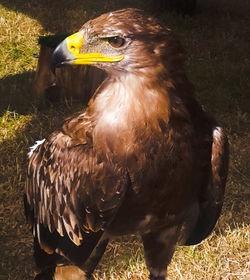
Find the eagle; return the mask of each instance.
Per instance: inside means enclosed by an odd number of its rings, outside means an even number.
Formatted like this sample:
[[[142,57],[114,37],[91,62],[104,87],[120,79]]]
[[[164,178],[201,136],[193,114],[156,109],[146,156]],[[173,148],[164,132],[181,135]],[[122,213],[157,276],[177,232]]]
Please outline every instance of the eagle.
[[[214,118],[196,101],[192,84],[188,80],[184,71],[184,62],[185,58],[183,48],[170,29],[160,24],[158,20],[137,9],[129,8],[106,13],[86,23],[78,32],[68,37],[58,45],[52,56],[51,67],[54,72],[57,67],[80,65],[92,65],[105,71],[108,75],[90,99],[87,106],[80,112],[68,119],[46,139],[40,141],[31,149],[25,188],[24,202],[26,216],[31,224],[34,238],[34,259],[40,271],[34,279],[89,279],[101,258],[110,239],[122,235],[136,234],[141,237],[144,248],[145,259],[151,280],[162,280],[167,278],[167,269],[177,245],[191,245],[199,243],[211,233],[220,214],[223,202],[228,164],[228,142],[224,131]]]

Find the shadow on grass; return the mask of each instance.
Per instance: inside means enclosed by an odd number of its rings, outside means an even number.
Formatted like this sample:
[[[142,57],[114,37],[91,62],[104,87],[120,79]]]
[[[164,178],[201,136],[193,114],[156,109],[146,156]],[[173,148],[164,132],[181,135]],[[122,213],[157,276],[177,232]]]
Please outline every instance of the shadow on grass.
[[[33,106],[34,100],[32,90],[32,85],[35,73],[33,70],[29,72],[25,72],[21,74],[11,75],[7,76],[0,80],[0,116],[7,110],[11,111],[15,111],[20,114],[24,114],[29,112],[33,110]]]
[[[14,112],[20,115],[32,114],[37,111],[46,114],[50,109],[54,107],[63,115],[85,106],[84,105],[87,101],[69,99],[67,100],[62,98],[60,102],[55,102],[54,105],[47,99],[45,95],[38,98],[33,89],[34,83],[35,71],[30,71],[19,74],[9,75],[0,80],[0,117],[4,115],[7,112]]]
[[[8,111],[2,116],[0,124],[1,133],[0,138],[0,211],[0,246],[1,250],[0,259],[0,279],[24,280],[33,279],[34,267],[32,256],[32,235],[24,217],[23,204],[23,195],[28,159],[27,155],[29,148],[37,140],[48,136],[62,121],[66,117],[76,110],[77,106],[72,107],[60,105],[57,107],[49,107],[39,112],[33,108],[26,106],[29,101],[29,96],[21,100],[18,96],[12,95],[10,107],[19,113],[15,113]],[[25,115],[19,115],[23,111],[29,112]],[[21,107],[25,104],[26,107]]]
[[[25,14],[34,19],[38,20],[43,27],[46,32],[60,33],[65,32],[70,32],[78,30],[85,21],[89,19],[97,16],[103,13],[108,11],[126,7],[132,7],[145,8],[145,3],[141,0],[134,1],[130,0],[107,0],[109,1],[102,0],[98,0],[94,1],[90,0],[74,0],[70,1],[62,0],[53,0],[55,1],[47,0],[39,1],[33,0],[29,0],[25,1],[21,0],[3,0],[0,4],[9,9],[17,12],[21,12]]]
[[[0,246],[1,250],[0,259],[0,279],[31,279],[33,270],[32,263],[32,246],[31,233],[26,223],[24,215],[22,199],[23,198],[24,180],[26,176],[27,160],[27,154],[29,143],[32,137],[32,131],[31,118],[27,119],[19,116],[13,121],[14,115],[5,117],[3,128],[14,124],[11,132],[5,137],[1,135],[5,139],[1,141],[0,148],[1,157],[0,158],[0,216]],[[13,109],[16,104],[12,103]],[[17,105],[21,105],[19,101]]]

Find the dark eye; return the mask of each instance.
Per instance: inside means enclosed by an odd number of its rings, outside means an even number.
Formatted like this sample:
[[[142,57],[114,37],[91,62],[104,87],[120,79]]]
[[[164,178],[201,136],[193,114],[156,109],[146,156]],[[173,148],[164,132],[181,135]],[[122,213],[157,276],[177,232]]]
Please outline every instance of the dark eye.
[[[107,39],[108,43],[113,47],[115,48],[119,48],[123,46],[125,43],[125,39],[118,36],[114,36],[116,37],[111,37]]]

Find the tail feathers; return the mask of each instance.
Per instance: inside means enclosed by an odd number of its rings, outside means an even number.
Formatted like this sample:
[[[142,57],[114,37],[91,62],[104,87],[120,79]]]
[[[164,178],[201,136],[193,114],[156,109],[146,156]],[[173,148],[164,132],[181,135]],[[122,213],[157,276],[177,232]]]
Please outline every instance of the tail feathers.
[[[229,151],[227,139],[221,127],[215,127],[213,131],[213,139],[211,161],[211,172],[210,181],[207,186],[203,191],[200,197],[199,208],[199,216],[196,224],[194,228],[186,242],[185,245],[194,245],[199,243],[209,235],[213,229],[220,215],[223,203],[228,167],[229,155]]]
[[[35,276],[34,280],[54,280],[54,276],[55,268],[56,267],[50,268],[51,267],[47,268],[40,273]]]
[[[51,233],[48,228],[41,224],[33,225],[34,245],[34,257],[36,265],[41,271],[41,273],[37,275],[35,279],[57,280],[54,276],[56,270],[58,275],[62,273],[57,267],[66,267],[74,265],[87,272],[85,273],[90,276],[104,253],[109,240],[102,231],[86,233],[82,233],[83,238],[82,243],[80,246],[75,245],[67,235],[65,229],[63,233],[65,236],[61,236],[56,230]],[[34,224],[33,215],[33,213],[27,205],[26,197],[24,197],[24,202],[26,214],[32,225]],[[63,279],[62,277],[57,279]],[[70,271],[71,269],[66,270]]]
[[[34,251],[34,258],[36,265],[39,269],[44,271],[49,267],[55,267],[59,264],[62,264],[67,263],[67,260],[62,256],[54,252],[55,253],[50,254],[41,248],[41,247],[38,241],[37,237],[34,237],[34,243],[33,241]]]
[[[78,266],[81,267],[89,257],[95,248],[103,234],[103,231],[99,231],[97,232],[92,232],[87,234],[83,234],[83,240],[81,245],[80,246],[76,246],[68,237],[60,237],[57,247],[56,252],[63,255],[64,256],[73,263]]]
[[[81,273],[73,272],[80,275],[84,270],[90,276],[98,263],[103,254],[108,243],[108,238],[104,236],[103,231],[87,233],[83,233],[83,240],[80,246],[75,245],[66,235],[62,237],[55,230],[52,234],[47,228],[42,225],[40,225],[35,228],[34,247],[34,257],[37,265],[41,272],[35,279],[45,279],[49,280],[56,279],[65,279],[59,274],[67,273],[71,273],[72,269],[68,267],[71,266],[76,267],[75,271],[79,269]],[[54,275],[51,279],[50,275]],[[72,279],[70,278],[64,278],[67,279]],[[78,279],[78,278],[71,278],[74,279]],[[83,277],[79,279],[84,279]]]
[[[83,266],[80,267],[85,271],[86,275],[86,276],[90,278],[95,268],[99,262],[103,255],[105,251],[107,245],[109,241],[108,237],[104,234],[100,240],[99,241],[95,248],[92,252],[88,259],[85,261]]]
[[[80,267],[88,258],[98,243],[99,239],[103,236],[103,231],[94,232],[88,233],[83,233],[83,237],[82,244],[79,246],[75,245],[67,235],[61,236],[59,234],[56,230],[52,234],[47,228],[40,224],[36,226],[35,231],[35,239],[37,239],[40,247],[49,255],[57,254],[62,256],[71,262]]]

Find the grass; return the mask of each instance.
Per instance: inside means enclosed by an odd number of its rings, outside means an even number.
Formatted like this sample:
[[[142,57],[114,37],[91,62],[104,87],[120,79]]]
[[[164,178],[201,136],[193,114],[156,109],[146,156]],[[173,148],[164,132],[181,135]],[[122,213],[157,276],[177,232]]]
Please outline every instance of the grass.
[[[211,111],[224,126],[229,137],[231,154],[229,175],[223,212],[212,235],[200,244],[192,247],[178,247],[168,270],[169,279],[188,280],[196,279],[215,280],[250,279],[249,238],[250,234],[249,211],[249,188],[250,184],[249,169],[250,163],[249,154],[250,62],[249,36],[250,32],[249,15],[250,4],[248,0],[199,1],[199,13],[194,17],[183,17],[166,13],[161,15],[162,20],[177,33],[187,51],[186,69],[190,79],[195,85],[197,98]],[[118,1],[94,1],[83,1],[77,0],[69,1],[40,1],[2,0],[0,6],[0,154],[0,279],[25,280],[32,279],[35,269],[32,259],[32,238],[29,228],[26,224],[22,207],[22,196],[26,173],[28,148],[35,140],[45,138],[67,116],[80,108],[78,104],[61,104],[55,107],[46,107],[38,109],[32,93],[32,82],[37,61],[32,57],[32,53],[38,53],[39,49],[37,42],[39,36],[56,33],[70,33],[75,31],[88,19],[120,5]],[[145,266],[142,247],[137,236],[115,239],[110,245],[94,275],[95,280],[147,279],[148,273]],[[144,1],[134,1],[138,6]]]

